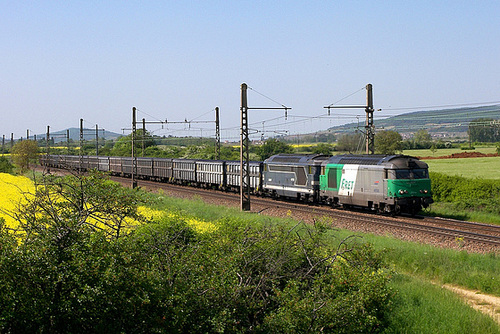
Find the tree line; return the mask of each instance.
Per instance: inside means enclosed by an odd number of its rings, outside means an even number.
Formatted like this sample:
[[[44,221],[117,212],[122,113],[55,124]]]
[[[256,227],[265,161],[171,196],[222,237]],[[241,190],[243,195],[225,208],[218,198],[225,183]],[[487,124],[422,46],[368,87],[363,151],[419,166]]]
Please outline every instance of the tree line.
[[[224,145],[220,146],[220,156],[216,157],[215,140],[208,138],[195,138],[155,137],[150,132],[139,129],[136,131],[134,149],[137,157],[153,157],[176,158],[239,160],[240,156],[239,147]],[[414,133],[412,137],[404,140],[398,132],[391,130],[378,131],[375,135],[375,148],[377,154],[393,154],[401,152],[406,149],[429,149],[433,150],[452,147],[453,143],[433,139],[428,131],[423,128]],[[364,152],[365,143],[363,133],[355,132],[336,137],[332,134],[323,134],[310,137],[317,143],[306,150],[310,153],[317,154],[332,154],[336,152],[346,152],[351,153]],[[470,122],[468,132],[470,142],[500,142],[500,121],[491,119],[480,118]],[[25,140],[17,142],[9,151],[12,155],[12,162],[23,171],[27,169],[30,163],[36,161],[36,154],[43,149],[38,147],[39,141]],[[293,153],[297,151],[290,143],[283,139],[272,138],[259,145],[250,145],[251,156],[256,159],[264,160],[274,154],[283,153]],[[104,141],[99,150],[99,155],[124,156],[130,156],[132,145],[132,134],[113,140]],[[97,150],[94,142],[84,142],[82,147],[56,148],[52,147],[50,151],[54,154],[87,155],[95,155]],[[0,164],[0,169],[8,172],[12,170],[6,159],[1,159]],[[329,141],[335,139],[335,143]]]

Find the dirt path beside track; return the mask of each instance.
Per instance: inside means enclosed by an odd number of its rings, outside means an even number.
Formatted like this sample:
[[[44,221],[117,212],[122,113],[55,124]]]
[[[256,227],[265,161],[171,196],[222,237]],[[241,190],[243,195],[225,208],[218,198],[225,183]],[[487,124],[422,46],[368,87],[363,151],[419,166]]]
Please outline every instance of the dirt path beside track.
[[[457,294],[464,300],[472,307],[477,310],[491,317],[500,325],[500,297],[484,294],[472,290],[468,290],[463,288],[447,284],[446,283],[443,287]]]

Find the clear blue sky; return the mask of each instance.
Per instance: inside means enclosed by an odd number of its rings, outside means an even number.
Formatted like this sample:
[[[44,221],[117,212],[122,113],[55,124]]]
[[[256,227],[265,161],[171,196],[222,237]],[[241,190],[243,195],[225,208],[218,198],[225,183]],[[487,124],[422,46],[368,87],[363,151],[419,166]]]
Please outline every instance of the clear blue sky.
[[[453,105],[500,101],[500,1],[266,1],[0,1],[0,82],[1,110],[0,135],[25,137],[27,129],[36,134],[45,133],[48,124],[55,131],[78,126],[81,117],[88,128],[98,127],[117,132],[131,127],[131,110],[134,105],[140,110],[137,118],[149,120],[213,120],[213,108],[220,106],[222,139],[235,139],[239,125],[240,85],[244,82],[254,89],[248,92],[249,106],[280,106],[262,95],[292,108],[286,122],[281,111],[251,111],[250,126],[272,136],[272,131],[302,132],[323,130],[331,126],[355,120],[356,113],[364,117],[362,110],[336,110],[330,119],[317,120],[302,118],[324,114],[323,107],[356,92],[338,104],[366,104],[366,93],[362,88],[368,83],[373,84],[375,109],[384,109],[375,116],[407,112],[406,107]],[[213,132],[213,124],[192,124],[192,128],[172,125],[164,128],[152,124],[149,129],[160,135],[205,135]]]

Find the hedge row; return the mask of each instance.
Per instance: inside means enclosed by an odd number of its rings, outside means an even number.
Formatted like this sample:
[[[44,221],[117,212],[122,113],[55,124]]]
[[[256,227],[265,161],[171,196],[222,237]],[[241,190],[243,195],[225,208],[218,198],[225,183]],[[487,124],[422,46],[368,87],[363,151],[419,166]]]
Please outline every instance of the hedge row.
[[[439,173],[430,172],[430,176],[431,180],[433,197],[436,202],[444,202],[455,203],[458,207],[468,209],[480,209],[492,212],[500,213],[500,181],[496,180],[483,179],[479,178],[469,178],[458,176],[452,176]]]

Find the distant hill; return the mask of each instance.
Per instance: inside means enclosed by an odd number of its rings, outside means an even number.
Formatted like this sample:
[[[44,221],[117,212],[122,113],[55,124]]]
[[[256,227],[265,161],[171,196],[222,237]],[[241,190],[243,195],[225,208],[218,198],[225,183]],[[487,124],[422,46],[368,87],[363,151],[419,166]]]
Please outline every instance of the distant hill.
[[[500,105],[492,105],[488,106],[435,110],[413,112],[399,115],[383,119],[377,119],[377,112],[375,112],[375,117],[374,121],[376,130],[394,130],[404,135],[413,133],[421,129],[425,129],[435,136],[449,137],[450,136],[466,136],[469,122],[479,118],[488,118],[500,120]],[[338,134],[352,132],[358,127],[357,122],[330,128],[330,131]],[[364,127],[364,120],[360,120],[359,127]]]
[[[53,137],[55,143],[62,142],[66,141],[67,129],[63,130],[57,131],[50,133],[50,137]],[[119,134],[105,130],[99,129],[99,138],[110,139],[115,139],[123,135]],[[69,136],[71,140],[76,141],[80,140],[80,128],[69,128]],[[95,129],[84,129],[83,133],[84,135],[84,140],[95,140]],[[45,138],[46,134],[38,134],[37,137],[40,138]]]

